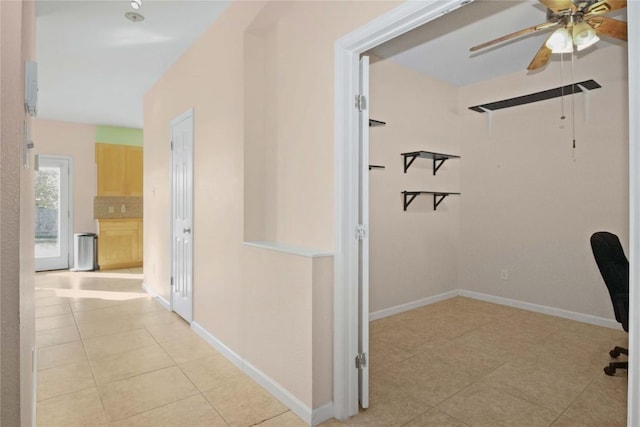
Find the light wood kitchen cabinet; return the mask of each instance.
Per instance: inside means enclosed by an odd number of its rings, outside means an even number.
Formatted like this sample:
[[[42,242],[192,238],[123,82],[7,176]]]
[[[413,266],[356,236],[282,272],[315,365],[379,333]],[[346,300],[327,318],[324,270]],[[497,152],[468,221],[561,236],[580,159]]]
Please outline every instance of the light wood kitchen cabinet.
[[[143,194],[143,148],[138,146],[132,146],[102,143],[96,143],[97,183],[97,196],[130,196],[141,197]]]
[[[125,268],[142,266],[143,256],[143,222],[141,218],[134,218],[132,219],[115,219],[99,220],[98,243],[98,263],[101,270]]]
[[[126,196],[143,197],[143,148],[136,146],[126,146],[126,170],[125,193]]]

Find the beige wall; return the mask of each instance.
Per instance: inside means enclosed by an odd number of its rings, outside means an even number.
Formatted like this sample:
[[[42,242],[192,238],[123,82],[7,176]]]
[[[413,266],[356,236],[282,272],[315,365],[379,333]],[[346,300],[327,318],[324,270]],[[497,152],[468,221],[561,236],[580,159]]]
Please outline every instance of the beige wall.
[[[97,186],[96,182],[97,176],[95,158],[95,136],[96,126],[84,124],[56,121],[37,118],[34,121],[33,136],[36,154],[68,156],[72,158],[73,170],[73,198],[74,204],[73,209],[74,221],[73,228],[74,232],[96,232],[96,223],[93,217],[93,207]]]
[[[262,112],[261,120],[247,120],[245,145],[252,147],[262,143],[264,154],[261,165],[256,171],[245,169],[245,179],[251,191],[268,195],[257,208],[261,214],[256,216],[253,205],[245,205],[245,215],[252,215],[254,225],[262,219],[262,235],[258,238],[329,250],[333,249],[334,229],[334,147],[332,142],[334,135],[333,117],[334,95],[333,79],[334,69],[334,41],[392,8],[400,2],[315,2],[271,2],[250,27],[249,49],[257,53],[247,61],[251,68],[246,70],[249,87],[264,85],[255,105],[245,107],[256,116]],[[246,102],[254,102],[253,92],[245,93]]]
[[[575,62],[575,81],[594,79],[604,87],[591,92],[588,122],[584,119],[584,95],[575,95],[576,150],[572,150],[572,96],[565,97],[565,121],[561,120],[561,98],[502,110],[494,113],[492,131],[489,135],[486,115],[470,111],[466,107],[560,86],[560,64],[552,63],[542,72],[529,75],[524,72],[460,88],[460,111],[463,127],[461,173],[460,288],[607,318],[614,318],[609,298],[591,253],[589,238],[594,231],[608,230],[619,235],[626,249],[628,240],[628,131],[626,50],[616,48],[596,49]],[[500,280],[501,269],[508,269],[509,280]],[[564,84],[571,79],[565,66]]]
[[[460,151],[460,120],[457,110],[459,88],[398,65],[390,61],[371,58],[370,75],[370,118],[387,122],[386,126],[370,128],[370,164],[385,165],[385,169],[370,170],[370,311],[375,312],[453,290],[458,288],[458,236],[460,196],[450,196],[433,211],[433,196],[419,195],[404,212],[402,190],[459,192],[461,163],[458,159],[447,160],[434,177],[432,160],[416,158],[405,175],[401,153],[421,150],[458,155]]]
[[[33,274],[33,218],[32,169],[24,168],[22,155],[24,120],[31,126],[32,118],[25,118],[23,106],[24,71],[23,62],[35,59],[35,3],[16,1],[12,2],[0,2],[0,85],[2,96],[0,103],[0,123],[2,143],[0,147],[0,318],[2,326],[0,334],[0,424],[10,426],[31,425],[34,400],[32,354],[35,343]]]
[[[248,246],[243,249],[243,264],[252,266],[243,270],[243,306],[242,323],[245,327],[242,331],[242,356],[259,370],[266,373],[310,408],[315,408],[332,401],[332,358],[331,299],[333,282],[332,257],[308,257],[262,248]]]
[[[268,289],[276,276],[284,289],[299,289],[320,318],[331,318],[325,311],[330,300],[325,291],[318,294],[322,307],[314,307],[313,269],[307,271],[312,277],[301,281],[296,273],[294,255],[279,266],[259,261],[252,250],[242,246],[245,230],[244,166],[246,161],[244,149],[246,135],[257,134],[260,130],[252,130],[244,115],[248,108],[245,104],[246,30],[255,37],[256,28],[265,27],[265,34],[273,43],[266,47],[266,53],[275,55],[277,67],[264,95],[277,94],[278,99],[268,104],[277,119],[273,133],[277,138],[274,163],[267,166],[275,181],[273,191],[277,201],[271,219],[272,238],[284,243],[331,250],[334,236],[333,161],[334,41],[392,8],[397,2],[233,2],[214,24],[147,93],[144,100],[145,192],[145,284],[165,298],[169,299],[169,159],[169,121],[188,109],[194,108],[195,133],[194,164],[194,320],[219,340],[250,363],[257,363],[265,373],[302,401],[314,407],[326,403],[330,383],[318,384],[318,398],[306,385],[311,379],[292,376],[293,370],[282,370],[279,360],[291,358],[294,365],[307,363],[315,342],[323,342],[324,338],[315,337],[312,325],[305,333],[304,344],[294,356],[287,353],[288,346],[266,345],[259,356],[248,345],[247,336],[273,336],[275,326],[263,316],[256,317],[247,312],[249,307],[259,308],[263,314],[281,309],[283,318],[318,325],[291,300],[265,303],[254,289]],[[251,270],[256,282],[248,283],[243,271]],[[313,373],[330,380],[332,372]],[[329,370],[330,361],[323,361],[322,366]]]
[[[565,97],[565,120],[561,120],[560,98],[493,112],[491,135],[487,115],[467,110],[472,106],[560,86],[561,71],[558,63],[552,63],[542,72],[528,75],[525,71],[460,88],[452,87],[389,62],[373,59],[371,67],[371,117],[388,123],[386,127],[370,128],[370,163],[384,165],[387,169],[370,171],[370,309],[372,313],[458,288],[604,318],[614,318],[608,295],[593,259],[588,239],[594,231],[609,230],[619,235],[626,249],[628,240],[628,134],[626,51],[618,48],[598,49],[576,61],[575,82],[595,78],[603,87],[590,93],[588,117],[585,123],[585,96],[575,95],[576,151],[572,150],[572,97]],[[461,154],[461,160],[448,160],[434,177],[430,160],[417,159],[404,175],[400,152],[422,150]],[[406,212],[402,211],[400,190],[460,190],[463,195],[448,197],[434,213],[431,198],[419,195]],[[564,83],[570,80],[569,67],[565,67]],[[501,280],[501,270],[508,270],[508,280]]]

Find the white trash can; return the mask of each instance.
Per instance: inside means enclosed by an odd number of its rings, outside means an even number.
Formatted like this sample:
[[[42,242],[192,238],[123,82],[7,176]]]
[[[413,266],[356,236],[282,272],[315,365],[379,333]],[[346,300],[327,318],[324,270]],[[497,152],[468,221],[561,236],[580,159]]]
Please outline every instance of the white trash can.
[[[71,271],[93,271],[98,268],[97,261],[97,234],[93,233],[76,233],[74,236],[74,267]]]

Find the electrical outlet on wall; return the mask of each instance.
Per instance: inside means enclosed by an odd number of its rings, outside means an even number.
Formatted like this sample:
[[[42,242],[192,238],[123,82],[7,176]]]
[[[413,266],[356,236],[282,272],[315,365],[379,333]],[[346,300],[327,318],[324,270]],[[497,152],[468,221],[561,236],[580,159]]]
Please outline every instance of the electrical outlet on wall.
[[[509,276],[509,273],[507,269],[502,269],[500,273],[500,276],[502,280],[508,280]]]
[[[114,208],[113,206],[109,206],[108,208],[108,212],[110,213],[114,213]]]

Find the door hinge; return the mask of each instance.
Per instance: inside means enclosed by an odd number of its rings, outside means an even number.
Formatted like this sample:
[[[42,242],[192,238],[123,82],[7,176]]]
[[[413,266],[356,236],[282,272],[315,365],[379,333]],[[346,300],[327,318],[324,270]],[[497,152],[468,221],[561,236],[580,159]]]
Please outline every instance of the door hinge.
[[[363,111],[367,109],[367,100],[366,96],[358,94],[355,97],[355,106],[359,111]]]
[[[174,146],[173,141],[170,141],[170,149],[173,150]]]
[[[359,353],[355,358],[355,365],[358,370],[367,366],[366,353]]]
[[[357,240],[363,240],[367,237],[367,233],[365,225],[361,224],[356,225],[355,234]]]
[[[173,275],[170,279],[170,286],[173,287],[174,285],[174,280]]]

